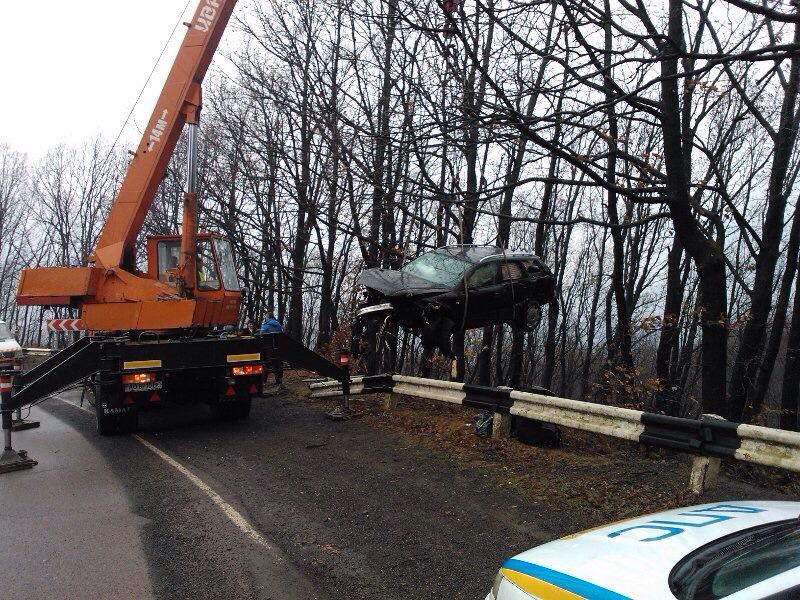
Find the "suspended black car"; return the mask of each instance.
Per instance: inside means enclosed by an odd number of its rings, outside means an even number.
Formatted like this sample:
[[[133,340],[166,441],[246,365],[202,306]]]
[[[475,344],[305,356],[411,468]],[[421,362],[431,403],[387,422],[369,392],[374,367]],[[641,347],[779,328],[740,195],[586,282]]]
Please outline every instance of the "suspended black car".
[[[451,337],[454,332],[510,322],[528,331],[535,328],[541,317],[541,306],[555,301],[555,278],[551,270],[535,255],[522,252],[511,252],[491,246],[455,245],[440,248],[424,254],[407,264],[399,271],[375,268],[363,271],[356,282],[363,287],[363,298],[356,312],[354,339],[378,335],[379,328],[399,326],[420,336],[424,349],[439,348],[444,355],[452,358]],[[354,353],[360,350],[354,343]]]

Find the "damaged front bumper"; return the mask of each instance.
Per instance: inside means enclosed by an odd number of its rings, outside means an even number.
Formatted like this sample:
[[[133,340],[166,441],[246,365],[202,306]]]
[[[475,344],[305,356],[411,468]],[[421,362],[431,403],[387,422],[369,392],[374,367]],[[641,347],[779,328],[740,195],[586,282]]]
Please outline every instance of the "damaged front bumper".
[[[390,312],[394,310],[393,304],[389,303],[383,303],[379,304],[362,307],[356,311],[356,318],[360,319],[368,315],[380,314],[381,313]]]

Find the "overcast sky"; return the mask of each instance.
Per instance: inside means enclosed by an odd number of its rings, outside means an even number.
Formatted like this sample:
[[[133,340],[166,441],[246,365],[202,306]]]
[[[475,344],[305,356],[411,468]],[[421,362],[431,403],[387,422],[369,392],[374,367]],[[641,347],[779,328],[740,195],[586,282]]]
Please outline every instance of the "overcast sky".
[[[191,0],[185,12],[188,0],[139,0],[132,2],[117,0],[19,0],[15,2],[4,0],[0,37],[0,68],[2,72],[3,89],[0,93],[0,142],[29,154],[31,159],[39,158],[51,147],[61,143],[73,145],[99,135],[113,142],[157,58],[176,23],[189,20],[197,5],[197,0]],[[123,137],[124,145],[134,148],[151,112],[186,29],[180,26],[167,52],[145,93]]]

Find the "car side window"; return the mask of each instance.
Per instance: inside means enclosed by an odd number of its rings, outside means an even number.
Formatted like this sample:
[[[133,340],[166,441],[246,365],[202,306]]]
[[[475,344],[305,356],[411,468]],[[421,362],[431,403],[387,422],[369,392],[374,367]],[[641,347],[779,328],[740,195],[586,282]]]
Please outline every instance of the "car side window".
[[[470,288],[482,287],[495,283],[498,271],[498,264],[495,262],[481,265],[473,271],[468,280]]]

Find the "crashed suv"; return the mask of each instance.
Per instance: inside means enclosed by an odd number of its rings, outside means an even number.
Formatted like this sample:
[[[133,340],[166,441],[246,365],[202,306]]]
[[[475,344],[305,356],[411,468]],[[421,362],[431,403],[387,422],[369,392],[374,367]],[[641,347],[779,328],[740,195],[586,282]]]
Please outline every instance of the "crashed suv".
[[[527,331],[534,329],[541,318],[541,306],[555,301],[555,276],[541,259],[530,253],[512,252],[489,246],[455,245],[440,248],[424,254],[404,266],[399,271],[375,268],[362,271],[357,281],[363,288],[364,295],[356,313],[356,336],[370,336],[370,328],[386,324],[399,326],[420,336],[423,347],[427,350],[439,349],[444,355],[452,358],[451,337],[454,332],[506,323],[513,324]]]

